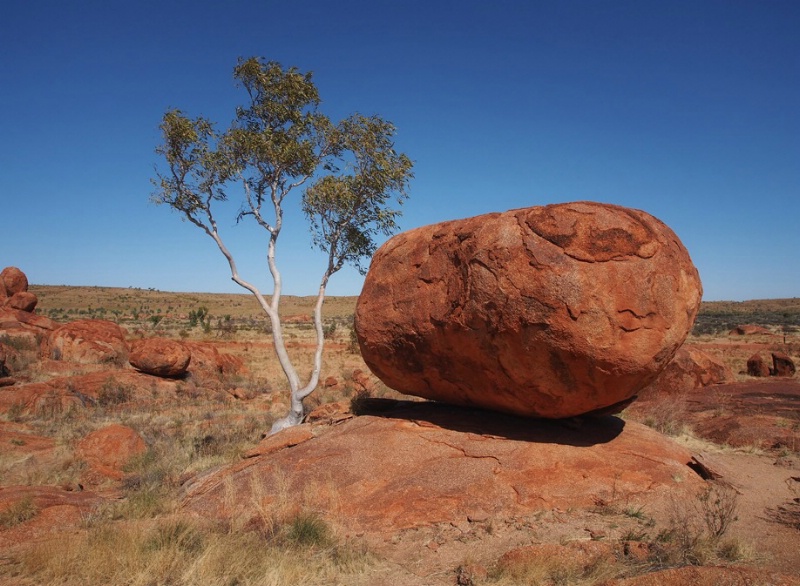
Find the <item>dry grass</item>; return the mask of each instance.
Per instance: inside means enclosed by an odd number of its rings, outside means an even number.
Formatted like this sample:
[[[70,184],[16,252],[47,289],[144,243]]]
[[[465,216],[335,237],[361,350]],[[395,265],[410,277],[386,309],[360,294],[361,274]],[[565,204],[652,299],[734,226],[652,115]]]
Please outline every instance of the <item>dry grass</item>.
[[[307,516],[286,527],[286,539],[267,539],[261,533],[236,531],[192,520],[165,517],[151,522],[97,522],[72,540],[57,539],[37,544],[23,553],[15,562],[17,571],[44,586],[58,584],[68,585],[103,584],[142,586],[153,584],[227,586],[231,585],[276,586],[295,584],[351,584],[370,567],[371,557],[359,544],[315,539],[326,525],[321,521]]]

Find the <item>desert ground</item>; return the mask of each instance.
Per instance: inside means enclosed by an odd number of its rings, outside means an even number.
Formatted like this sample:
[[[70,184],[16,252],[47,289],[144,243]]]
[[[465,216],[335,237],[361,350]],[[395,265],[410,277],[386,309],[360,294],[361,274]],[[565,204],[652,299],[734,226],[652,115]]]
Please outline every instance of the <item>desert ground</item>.
[[[161,337],[194,347],[188,374],[172,379],[142,373],[125,360],[69,360],[52,352],[42,333],[22,335],[6,314],[0,322],[0,341],[6,357],[0,385],[0,583],[12,585],[57,584],[267,584],[462,585],[559,584],[800,584],[800,385],[795,376],[748,376],[748,359],[776,353],[800,359],[800,299],[704,303],[686,346],[713,360],[713,368],[696,361],[659,387],[648,388],[622,413],[558,421],[532,420],[428,403],[385,387],[365,366],[351,330],[356,297],[329,297],[324,306],[326,346],[321,384],[306,402],[311,414],[304,425],[267,438],[272,421],[283,415],[288,405],[287,388],[273,350],[268,322],[251,296],[177,293],[137,289],[30,285],[38,301],[34,314],[60,325],[84,319],[118,323],[127,342]],[[314,341],[310,298],[285,297],[281,306],[288,348],[303,378],[310,371]],[[738,325],[760,326],[736,333]]]

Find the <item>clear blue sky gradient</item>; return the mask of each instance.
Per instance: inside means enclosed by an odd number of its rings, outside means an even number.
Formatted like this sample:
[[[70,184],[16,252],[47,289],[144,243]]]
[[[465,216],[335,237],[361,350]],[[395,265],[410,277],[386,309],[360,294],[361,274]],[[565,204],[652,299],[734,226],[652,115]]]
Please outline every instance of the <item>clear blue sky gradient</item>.
[[[397,124],[397,147],[415,160],[415,175],[401,223],[402,229],[494,211],[575,200],[593,200],[640,208],[667,222],[684,242],[701,274],[707,300],[797,297],[800,287],[800,1],[765,0],[361,1],[54,1],[3,2],[0,19],[0,266],[19,265],[33,283],[155,288],[172,291],[241,291],[230,280],[226,264],[211,240],[167,208],[149,204],[161,115],[172,106],[227,126],[245,94],[233,84],[232,69],[238,57],[260,56],[314,73],[326,113],[337,120],[355,111],[383,116]],[[315,294],[325,259],[314,250],[298,206],[299,192],[289,212],[278,255],[287,294]],[[243,277],[270,291],[263,234],[234,222],[235,208],[220,224],[239,260]],[[358,295],[363,279],[349,269],[332,277],[329,295]]]

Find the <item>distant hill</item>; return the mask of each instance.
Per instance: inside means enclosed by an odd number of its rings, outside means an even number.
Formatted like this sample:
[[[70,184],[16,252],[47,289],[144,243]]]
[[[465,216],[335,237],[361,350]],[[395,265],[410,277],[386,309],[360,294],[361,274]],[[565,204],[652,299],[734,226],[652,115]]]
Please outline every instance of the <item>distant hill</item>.
[[[92,317],[110,319],[115,321],[140,320],[152,315],[183,316],[204,307],[214,317],[229,316],[233,319],[263,319],[263,312],[250,293],[230,294],[166,292],[150,289],[128,288],[31,285],[29,289],[39,297],[38,312],[59,321],[68,321],[82,317]],[[703,301],[695,327],[695,333],[713,333],[727,331],[738,325],[749,323],[775,328],[788,327],[800,327],[800,298],[738,301]],[[349,319],[355,311],[357,296],[328,296],[323,311],[326,319]],[[316,298],[312,296],[282,296],[281,313],[286,316],[310,315]]]

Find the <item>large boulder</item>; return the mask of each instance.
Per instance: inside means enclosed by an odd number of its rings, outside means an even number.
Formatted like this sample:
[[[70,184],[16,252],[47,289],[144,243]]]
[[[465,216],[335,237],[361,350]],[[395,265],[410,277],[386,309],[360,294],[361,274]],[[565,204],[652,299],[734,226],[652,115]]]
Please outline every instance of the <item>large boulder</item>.
[[[521,209],[422,227],[394,236],[375,254],[356,308],[356,329],[364,361],[385,384],[401,392],[455,404],[474,405],[522,415],[555,418],[574,416],[626,402],[658,375],[687,337],[699,308],[702,290],[698,274],[679,238],[664,224],[645,212],[604,204],[582,202]]]
[[[84,364],[98,364],[111,363],[121,365],[128,360],[128,348],[125,338],[125,331],[118,325],[110,321],[89,319],[71,322],[55,329],[50,335],[45,348],[45,354],[48,358]]]
[[[149,338],[135,341],[131,345],[129,361],[133,367],[145,373],[162,377],[175,378],[185,375],[192,355],[183,343],[163,338]]]

